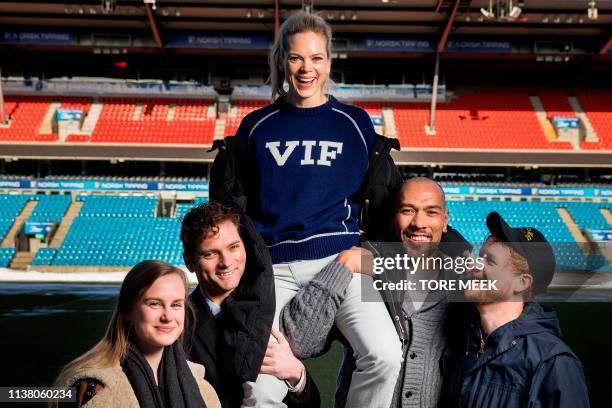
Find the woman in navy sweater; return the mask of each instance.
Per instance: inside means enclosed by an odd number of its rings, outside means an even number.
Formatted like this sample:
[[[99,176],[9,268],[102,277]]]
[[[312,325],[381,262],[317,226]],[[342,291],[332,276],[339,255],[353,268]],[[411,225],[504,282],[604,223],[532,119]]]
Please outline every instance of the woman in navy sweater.
[[[298,11],[284,22],[270,56],[271,79],[275,102],[246,116],[237,131],[242,166],[246,169],[247,212],[266,242],[274,265],[276,304],[274,327],[278,329],[278,317],[283,306],[326,265],[334,261],[339,252],[359,245],[358,205],[352,198],[363,182],[375,136],[374,129],[368,114],[360,108],[342,103],[327,93],[331,64],[331,28],[321,17]],[[347,406],[388,408],[401,364],[401,347],[392,322],[378,293],[373,289],[370,277],[357,274],[352,279],[347,295],[336,316],[336,325],[355,351],[357,363],[347,401]],[[245,406],[280,406],[288,387],[271,375],[260,375],[255,383],[249,383],[245,389]]]

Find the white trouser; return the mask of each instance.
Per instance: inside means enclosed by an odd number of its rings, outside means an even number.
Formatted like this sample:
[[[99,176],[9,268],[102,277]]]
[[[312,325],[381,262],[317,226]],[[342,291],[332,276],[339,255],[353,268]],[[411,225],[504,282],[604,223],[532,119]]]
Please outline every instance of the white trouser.
[[[372,286],[370,277],[362,274],[354,274],[347,290],[346,296],[336,315],[335,324],[351,345],[356,359],[356,370],[353,372],[346,407],[373,408],[386,408],[390,406],[396,382],[402,363],[402,354],[401,345],[390,317],[379,294]],[[276,309],[273,326],[278,330],[280,311],[293,298],[300,288],[305,286],[325,266],[336,259],[336,254],[327,258],[274,265],[276,300]],[[271,375],[260,374],[255,383],[251,382],[244,383],[245,396],[242,407],[287,407],[282,401],[288,391],[284,382]],[[362,296],[368,300],[379,299],[375,302],[362,302]],[[370,281],[362,284],[363,279]],[[362,293],[366,290],[371,293]]]

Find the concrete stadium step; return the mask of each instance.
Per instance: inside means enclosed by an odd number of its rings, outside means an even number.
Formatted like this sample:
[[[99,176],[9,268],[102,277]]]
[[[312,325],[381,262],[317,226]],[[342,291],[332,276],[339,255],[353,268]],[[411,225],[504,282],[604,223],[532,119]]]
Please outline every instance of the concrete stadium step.
[[[217,117],[217,104],[215,103],[213,103],[208,106],[207,117],[212,119]]]
[[[239,107],[235,105],[231,105],[228,111],[228,117],[233,117],[231,118],[237,117],[238,108]]]
[[[11,227],[0,244],[0,247],[15,247],[15,242],[16,238],[25,222],[30,216],[38,203],[38,201],[30,200],[23,207],[21,212],[15,219]]]
[[[547,115],[547,113],[542,103],[540,98],[537,96],[529,96],[529,99],[535,112],[536,116],[544,134],[549,141],[554,143],[560,141],[556,132],[552,124]],[[574,150],[580,150],[580,146],[578,140],[567,140],[571,144]]]
[[[574,219],[566,208],[558,207],[556,209],[559,215],[566,225],[571,234],[574,239],[578,244],[583,254],[587,255],[591,253],[591,247],[589,241],[582,232],[580,228]]]
[[[599,210],[602,215],[608,224],[612,226],[612,213],[606,208],[600,208]]]
[[[383,107],[382,110],[383,121],[384,125],[383,130],[383,134],[388,137],[393,138],[397,138],[397,132],[394,118],[393,111],[391,107]]]
[[[100,102],[95,102],[91,104],[91,105],[82,125],[80,134],[92,135],[95,128],[104,106],[104,104]]]
[[[142,116],[143,104],[142,102],[137,102],[132,113],[132,118],[130,119],[137,121],[141,120]]]
[[[596,133],[587,115],[581,105],[577,97],[568,97],[568,101],[570,105],[574,111],[576,115],[584,125],[586,130],[585,139],[586,142],[599,142],[599,138]]]
[[[28,252],[24,251],[22,252],[17,252],[11,261],[9,265],[9,269],[20,270],[27,270],[33,259],[35,255],[35,252]]]
[[[78,215],[84,203],[81,201],[73,201],[70,205],[63,218],[49,246],[49,247],[54,248],[60,248],[69,230],[75,219]]]
[[[166,121],[173,121],[175,117],[176,111],[176,104],[172,103],[168,105],[168,109],[167,114]]]
[[[224,119],[217,119],[216,123],[215,124],[214,136],[214,140],[219,140],[224,138],[225,136],[225,131],[226,123],[227,119],[222,118]]]
[[[536,116],[545,135],[549,141],[553,141],[557,140],[557,135],[552,125],[548,119],[547,114],[543,105],[539,97],[537,96],[529,96],[529,99],[535,112]]]
[[[61,102],[52,102],[49,107],[41,124],[39,128],[39,134],[49,134],[53,133],[53,129],[52,125],[53,123],[53,119],[57,110],[57,109],[61,107]]]
[[[608,245],[604,244],[601,251],[602,255],[606,258],[608,264],[612,264],[612,244]],[[612,226],[612,212],[606,208],[600,208],[600,212],[604,217],[607,223]]]

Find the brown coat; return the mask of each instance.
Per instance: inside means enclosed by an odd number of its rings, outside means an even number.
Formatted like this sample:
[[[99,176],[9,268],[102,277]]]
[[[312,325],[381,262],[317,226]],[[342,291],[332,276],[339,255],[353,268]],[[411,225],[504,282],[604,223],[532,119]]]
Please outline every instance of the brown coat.
[[[97,392],[92,399],[82,406],[85,408],[110,408],[114,407],[129,408],[139,408],[138,401],[129,381],[119,364],[106,368],[85,367],[77,369],[62,377],[66,380],[58,386],[69,387],[80,379],[89,378],[94,379],[101,383],[104,387],[101,391]],[[205,371],[204,366],[194,363],[188,361],[188,364],[195,378],[202,396],[207,408],[222,408],[216,393],[213,388],[204,378]],[[57,406],[57,404],[51,404],[51,406]]]

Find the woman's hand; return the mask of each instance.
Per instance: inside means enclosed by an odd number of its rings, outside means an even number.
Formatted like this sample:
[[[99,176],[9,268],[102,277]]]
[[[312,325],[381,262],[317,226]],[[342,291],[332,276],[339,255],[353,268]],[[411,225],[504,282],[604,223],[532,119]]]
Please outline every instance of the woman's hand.
[[[335,261],[355,273],[361,273],[366,275],[373,276],[373,270],[372,266],[373,262],[373,254],[369,251],[360,247],[353,247],[339,253]]]
[[[304,371],[304,366],[302,362],[295,357],[287,341],[282,333],[278,330],[272,329],[272,335],[277,342],[270,340],[267,347],[260,373],[265,374],[270,374],[282,380],[286,380],[293,386],[297,385]]]

